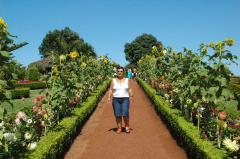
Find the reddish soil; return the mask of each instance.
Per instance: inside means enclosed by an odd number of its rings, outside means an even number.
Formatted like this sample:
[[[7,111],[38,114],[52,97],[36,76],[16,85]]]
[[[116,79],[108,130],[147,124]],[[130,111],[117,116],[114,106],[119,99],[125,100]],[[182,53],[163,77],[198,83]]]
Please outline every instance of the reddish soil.
[[[116,134],[116,124],[112,106],[111,104],[107,104],[107,99],[108,91],[103,97],[92,115],[83,127],[79,135],[73,143],[70,149],[65,156],[65,159],[95,159],[99,158],[110,159],[144,159],[148,158],[153,159],[186,159],[187,156],[184,150],[177,145],[176,140],[173,139],[170,133],[159,117],[156,113],[154,107],[147,97],[146,95],[137,82],[131,81],[132,89],[133,87],[134,102],[130,102],[130,124],[131,130],[130,134],[126,134],[124,131],[120,134]]]

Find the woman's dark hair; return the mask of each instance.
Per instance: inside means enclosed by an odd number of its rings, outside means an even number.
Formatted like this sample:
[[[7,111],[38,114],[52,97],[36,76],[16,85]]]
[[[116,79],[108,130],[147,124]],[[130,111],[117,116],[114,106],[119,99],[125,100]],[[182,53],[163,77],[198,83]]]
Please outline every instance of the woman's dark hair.
[[[117,70],[122,69],[124,73],[124,68],[122,67],[118,67]]]

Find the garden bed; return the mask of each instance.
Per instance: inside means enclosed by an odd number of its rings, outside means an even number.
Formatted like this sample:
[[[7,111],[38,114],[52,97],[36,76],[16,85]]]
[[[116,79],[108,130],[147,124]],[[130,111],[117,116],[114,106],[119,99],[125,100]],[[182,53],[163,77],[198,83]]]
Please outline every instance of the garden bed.
[[[177,141],[181,147],[185,149],[187,153],[189,158],[208,158],[215,159],[228,158],[228,157],[224,152],[219,149],[218,149],[211,143],[207,139],[203,139],[201,134],[193,124],[193,123],[186,121],[184,117],[180,114],[178,109],[174,109],[170,108],[170,104],[166,103],[164,99],[158,94],[157,93],[155,89],[152,89],[148,83],[139,78],[137,78],[138,83],[139,83],[153,103],[155,104],[157,113],[159,114],[161,118],[165,123],[170,131],[172,135]]]
[[[72,141],[75,137],[78,132],[80,131],[81,127],[91,114],[94,110],[96,105],[103,93],[107,90],[111,83],[111,80],[107,80],[104,84],[99,86],[96,90],[92,92],[87,101],[81,104],[81,107],[76,108],[72,111],[72,115],[63,119],[57,127],[45,137],[38,142],[37,145],[36,149],[31,153],[27,154],[27,158],[42,159],[47,158],[47,159],[52,158],[61,158],[64,153],[69,147]]]

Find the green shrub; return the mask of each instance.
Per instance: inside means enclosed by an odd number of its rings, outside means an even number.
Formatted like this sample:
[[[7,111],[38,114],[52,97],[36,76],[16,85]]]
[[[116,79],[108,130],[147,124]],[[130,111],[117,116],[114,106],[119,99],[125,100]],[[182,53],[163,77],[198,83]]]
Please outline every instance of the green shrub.
[[[27,75],[28,79],[28,80],[37,81],[39,78],[39,73],[37,68],[35,67],[31,67],[29,68],[28,69]]]
[[[23,97],[29,97],[30,89],[31,88],[15,88],[15,91],[14,89],[12,90],[7,90],[10,91],[12,95],[12,99],[19,99]],[[2,97],[2,95],[5,91],[6,93],[6,90],[2,90],[0,93],[0,97]]]
[[[33,89],[41,89],[46,88],[46,83],[44,82],[33,82],[29,83],[16,83],[14,84],[16,88],[17,87],[28,87],[32,90]]]
[[[7,85],[3,86],[3,88],[7,89],[20,88],[24,88],[22,87],[26,88],[30,88],[31,90],[36,89],[41,89],[46,88],[46,83],[44,82],[33,82],[29,83],[14,83],[13,86],[15,87],[11,87]]]

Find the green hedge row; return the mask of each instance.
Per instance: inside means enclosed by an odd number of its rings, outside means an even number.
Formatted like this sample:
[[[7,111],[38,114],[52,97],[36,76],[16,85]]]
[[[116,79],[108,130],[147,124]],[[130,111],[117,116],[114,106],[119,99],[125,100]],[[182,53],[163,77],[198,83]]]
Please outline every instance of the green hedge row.
[[[17,87],[28,87],[32,90],[33,89],[41,89],[46,88],[46,83],[44,82],[33,82],[29,83],[16,83],[14,84],[16,88]]]
[[[186,121],[180,114],[178,109],[172,109],[168,103],[165,103],[164,99],[159,95],[157,93],[155,89],[152,89],[148,83],[139,78],[137,78],[138,83],[140,84],[148,96],[154,103],[156,107],[156,111],[157,111],[161,118],[165,123],[170,131],[172,135],[185,150],[189,158],[210,159],[215,159],[228,158],[228,157],[224,152],[219,149],[218,149],[206,139],[203,139],[201,134],[198,130],[193,124],[193,123]]]
[[[37,146],[35,150],[31,153],[27,155],[27,158],[38,159],[63,158],[63,156],[65,152],[69,148],[70,144],[74,137],[75,136],[76,136],[80,129],[82,124],[83,124],[84,120],[86,120],[93,111],[102,94],[108,89],[111,83],[111,80],[107,80],[103,85],[98,86],[98,88],[93,92],[91,94],[88,98],[88,101],[85,102],[81,104],[81,107],[77,108],[74,109],[71,116],[64,118],[56,128],[46,136],[37,143]]]
[[[12,99],[19,99],[23,97],[27,98],[28,97],[29,97],[30,92],[30,88],[19,88],[21,89],[16,88],[15,90],[7,90],[10,91],[12,94]],[[6,90],[2,90],[1,92],[0,90],[0,98],[2,95],[5,91]]]
[[[28,87],[29,88],[32,90],[33,89],[41,89],[46,88],[46,83],[44,82],[33,82],[29,83],[13,83],[13,86],[16,88]],[[13,89],[9,86],[7,85],[2,87],[5,87],[3,88],[9,89]]]

